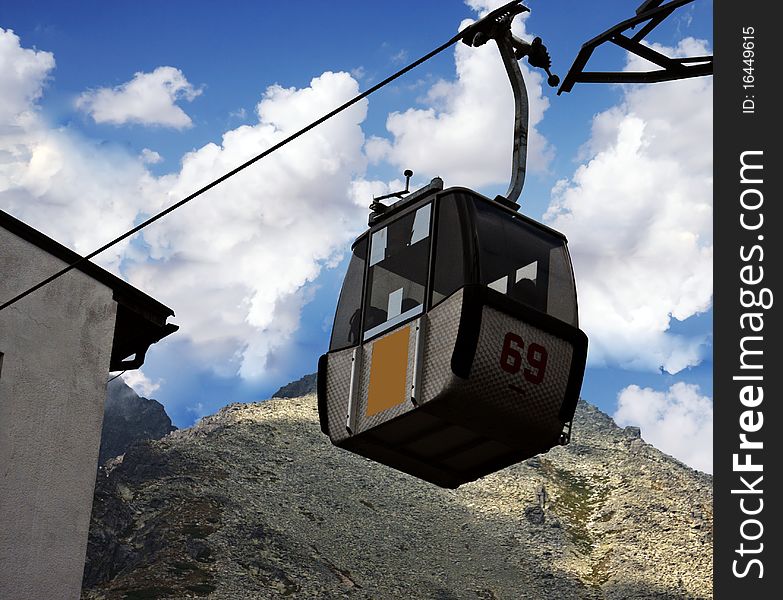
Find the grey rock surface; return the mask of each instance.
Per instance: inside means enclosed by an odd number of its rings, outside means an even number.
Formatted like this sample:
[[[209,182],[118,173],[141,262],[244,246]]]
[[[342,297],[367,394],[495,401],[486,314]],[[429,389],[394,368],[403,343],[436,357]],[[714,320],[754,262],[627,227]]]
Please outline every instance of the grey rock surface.
[[[106,460],[123,454],[134,443],[138,441],[159,439],[177,429],[172,423],[162,404],[155,400],[141,397],[120,378],[108,382],[104,411],[99,458],[99,465],[103,465]]]
[[[310,394],[315,394],[317,390],[317,374],[314,373],[305,375],[299,379],[289,383],[277,390],[272,396],[274,398],[295,398],[304,396]]]
[[[231,405],[187,430],[178,431],[161,440],[135,445],[97,483],[83,593],[85,599],[209,597],[224,599],[276,598],[573,599],[712,598],[712,477],[693,470],[645,443],[635,431],[623,430],[593,406],[580,401],[571,443],[452,491],[441,489],[332,446],[319,430],[315,396],[301,398]]]

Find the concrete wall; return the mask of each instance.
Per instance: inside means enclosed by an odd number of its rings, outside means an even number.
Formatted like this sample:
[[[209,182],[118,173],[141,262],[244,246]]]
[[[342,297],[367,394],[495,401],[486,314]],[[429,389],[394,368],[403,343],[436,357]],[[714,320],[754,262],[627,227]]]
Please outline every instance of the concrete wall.
[[[105,392],[116,313],[111,289],[78,271],[73,271],[0,313],[0,353],[4,353],[0,375],[0,597],[4,600],[29,599],[62,599],[79,598],[97,465]],[[6,300],[65,266],[46,252],[0,227],[0,299]]]

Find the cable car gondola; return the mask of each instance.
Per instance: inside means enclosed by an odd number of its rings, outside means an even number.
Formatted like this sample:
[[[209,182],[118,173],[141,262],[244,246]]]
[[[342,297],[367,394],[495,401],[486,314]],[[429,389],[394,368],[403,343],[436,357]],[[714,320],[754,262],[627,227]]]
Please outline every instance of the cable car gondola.
[[[318,404],[321,429],[335,445],[449,489],[568,442],[585,366],[588,339],[578,327],[576,288],[564,235],[518,212],[517,200],[523,184],[526,149],[527,96],[517,60],[526,55],[531,64],[549,70],[550,58],[539,38],[528,44],[510,34],[512,17],[528,9],[517,1],[507,4],[464,30],[462,41],[474,47],[495,38],[512,84],[515,100],[514,174],[507,195],[491,199],[462,186],[445,189],[439,177],[414,193],[404,191],[374,200],[367,230],[356,239],[338,303],[328,352],[320,358],[318,368]],[[380,201],[394,196],[400,200],[388,206]],[[550,73],[549,84],[556,87],[559,79]]]

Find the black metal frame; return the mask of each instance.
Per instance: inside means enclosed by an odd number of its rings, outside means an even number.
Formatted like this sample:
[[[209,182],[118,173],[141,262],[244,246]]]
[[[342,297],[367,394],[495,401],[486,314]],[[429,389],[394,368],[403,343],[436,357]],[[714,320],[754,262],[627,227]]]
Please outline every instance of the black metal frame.
[[[570,92],[575,83],[655,83],[709,75],[713,74],[713,56],[704,56],[671,58],[641,43],[646,36],[677,9],[694,0],[672,0],[664,4],[664,0],[646,0],[637,8],[635,16],[616,25],[583,45],[557,93]],[[586,72],[584,69],[594,50],[606,42],[610,42],[661,67],[657,70],[640,72]],[[625,35],[626,31],[646,22],[631,38]]]

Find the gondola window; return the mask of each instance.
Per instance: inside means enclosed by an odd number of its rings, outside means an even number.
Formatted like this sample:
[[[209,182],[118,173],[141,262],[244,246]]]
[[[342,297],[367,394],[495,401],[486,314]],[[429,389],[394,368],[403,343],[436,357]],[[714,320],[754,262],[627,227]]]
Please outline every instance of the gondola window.
[[[427,204],[415,211],[401,217],[387,226],[374,232],[371,237],[367,288],[368,292],[365,302],[364,341],[404,321],[420,314],[423,310],[427,280],[430,239],[431,204]]]

